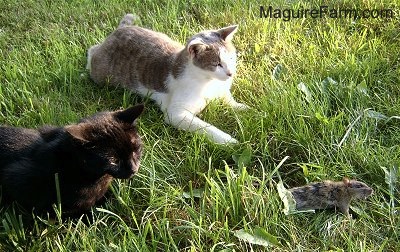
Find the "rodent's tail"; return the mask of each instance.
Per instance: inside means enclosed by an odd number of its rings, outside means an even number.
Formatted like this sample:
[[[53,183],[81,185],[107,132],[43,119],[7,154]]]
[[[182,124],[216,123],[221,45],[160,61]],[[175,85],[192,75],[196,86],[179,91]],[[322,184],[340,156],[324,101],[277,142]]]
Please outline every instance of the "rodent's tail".
[[[124,16],[120,22],[119,26],[117,27],[120,28],[122,27],[134,25],[135,21],[136,21],[140,18],[139,17],[133,14],[129,13]]]

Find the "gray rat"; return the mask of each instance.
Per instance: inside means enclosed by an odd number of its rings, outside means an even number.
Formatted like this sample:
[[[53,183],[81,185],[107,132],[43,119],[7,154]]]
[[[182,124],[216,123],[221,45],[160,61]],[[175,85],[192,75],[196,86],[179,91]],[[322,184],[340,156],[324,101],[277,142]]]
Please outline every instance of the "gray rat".
[[[344,214],[349,217],[349,207],[352,199],[364,199],[373,193],[373,189],[364,183],[356,180],[350,180],[347,178],[343,178],[343,180],[335,182],[330,180],[314,183],[299,187],[292,188],[288,190],[293,196],[296,202],[296,210],[326,209],[327,208],[337,208]]]

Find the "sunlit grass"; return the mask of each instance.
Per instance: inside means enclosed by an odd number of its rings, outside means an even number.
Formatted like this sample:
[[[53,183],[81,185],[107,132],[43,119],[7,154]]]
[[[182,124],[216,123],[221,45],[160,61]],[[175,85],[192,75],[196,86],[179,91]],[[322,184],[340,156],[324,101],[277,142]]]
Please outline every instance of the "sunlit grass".
[[[339,1],[331,7],[392,8],[397,16],[393,20],[372,19],[353,20],[343,19],[301,19],[288,21],[259,18],[259,3],[255,1],[149,1],[8,1],[0,5],[0,124],[35,128],[44,124],[63,125],[76,122],[81,118],[102,110],[114,110],[144,101],[147,109],[139,124],[145,147],[140,173],[130,181],[114,181],[107,203],[94,209],[90,224],[84,219],[57,221],[34,217],[32,223],[22,220],[19,209],[3,209],[0,214],[0,251],[177,251],[265,251],[265,247],[238,238],[238,229],[253,235],[260,229],[268,233],[262,237],[270,243],[268,250],[285,251],[341,251],[396,251],[400,249],[399,210],[400,120],[399,5],[397,1]],[[138,14],[141,25],[162,32],[183,43],[191,35],[205,29],[217,28],[239,23],[239,30],[234,39],[238,52],[238,70],[233,89],[234,97],[252,107],[247,111],[235,111],[217,102],[211,104],[200,116],[238,139],[241,143],[236,146],[218,146],[198,135],[177,130],[164,124],[161,113],[154,103],[125,90],[93,83],[85,69],[87,49],[102,40],[115,29],[123,15],[129,12]],[[326,179],[339,180],[344,176],[361,180],[373,187],[375,194],[367,200],[353,203],[357,218],[350,220],[332,211],[285,216],[275,186],[278,181],[278,172],[287,187]],[[265,1],[264,6],[294,8],[319,6],[318,1]],[[286,156],[290,157],[277,169],[278,165]]]

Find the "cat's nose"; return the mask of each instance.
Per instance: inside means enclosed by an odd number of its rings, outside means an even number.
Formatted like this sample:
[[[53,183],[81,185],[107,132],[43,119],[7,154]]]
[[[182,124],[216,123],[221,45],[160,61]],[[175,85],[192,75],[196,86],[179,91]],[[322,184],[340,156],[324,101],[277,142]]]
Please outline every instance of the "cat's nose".
[[[232,75],[232,72],[228,71],[226,74],[227,76],[232,77],[233,73]]]

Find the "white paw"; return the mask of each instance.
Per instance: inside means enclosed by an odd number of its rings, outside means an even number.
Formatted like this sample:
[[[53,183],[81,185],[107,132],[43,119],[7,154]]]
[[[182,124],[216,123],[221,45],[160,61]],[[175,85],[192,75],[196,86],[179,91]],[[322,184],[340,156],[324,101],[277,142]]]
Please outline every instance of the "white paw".
[[[216,143],[219,144],[238,144],[239,142],[239,141],[232,137],[228,134],[225,133],[224,135],[214,136],[213,136],[211,140]]]
[[[237,144],[240,142],[236,139],[231,137],[229,141],[224,144]]]
[[[250,108],[250,107],[245,104],[241,103],[236,103],[232,105],[233,108],[239,110],[246,110]]]

